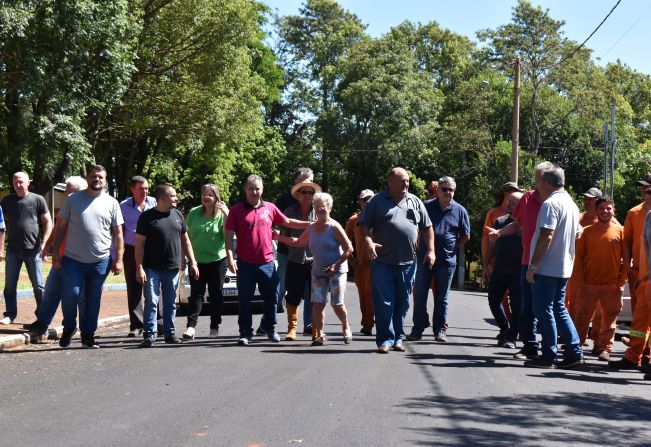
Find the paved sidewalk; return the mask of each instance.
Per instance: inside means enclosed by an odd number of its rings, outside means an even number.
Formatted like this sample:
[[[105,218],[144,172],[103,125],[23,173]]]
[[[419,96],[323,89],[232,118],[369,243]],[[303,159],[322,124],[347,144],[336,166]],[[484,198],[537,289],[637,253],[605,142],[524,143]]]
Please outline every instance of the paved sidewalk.
[[[33,298],[27,299],[18,299],[18,315],[13,324],[5,326],[0,326],[0,351],[30,343],[30,338],[27,334],[28,330],[23,329],[23,324],[32,323],[35,319],[34,311],[37,306]],[[129,320],[127,310],[127,298],[126,291],[104,291],[102,298],[98,327],[127,323]],[[60,306],[50,327],[49,338],[56,338],[61,335],[62,329],[61,325],[62,321],[62,316]],[[1,306],[4,311],[4,301]]]

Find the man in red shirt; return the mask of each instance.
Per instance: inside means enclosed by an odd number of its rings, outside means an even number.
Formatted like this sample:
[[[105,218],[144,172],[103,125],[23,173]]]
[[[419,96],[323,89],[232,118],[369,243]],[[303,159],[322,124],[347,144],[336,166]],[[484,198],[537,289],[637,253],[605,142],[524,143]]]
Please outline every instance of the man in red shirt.
[[[280,338],[275,330],[278,288],[279,278],[275,267],[272,234],[272,226],[284,226],[290,228],[306,228],[310,222],[287,218],[273,203],[262,201],[263,185],[261,177],[251,174],[246,180],[244,188],[246,199],[231,208],[225,224],[226,247],[228,266],[232,273],[237,273],[237,281],[239,305],[239,313],[238,322],[240,334],[238,344],[244,346],[251,343],[253,335],[251,302],[257,285],[264,301],[264,313],[261,327],[271,342],[279,342]],[[233,238],[237,235],[237,261],[235,261],[233,250]]]

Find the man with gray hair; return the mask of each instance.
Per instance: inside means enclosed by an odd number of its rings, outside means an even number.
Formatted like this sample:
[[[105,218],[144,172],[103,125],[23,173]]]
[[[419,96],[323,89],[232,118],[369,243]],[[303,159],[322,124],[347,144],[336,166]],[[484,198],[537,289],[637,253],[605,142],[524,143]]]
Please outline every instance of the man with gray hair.
[[[526,361],[524,366],[546,368],[571,368],[585,363],[578,333],[565,307],[565,291],[567,280],[571,276],[574,264],[575,240],[580,229],[578,208],[564,188],[565,179],[563,169],[554,165],[542,173],[542,180],[538,186],[541,196],[545,199],[539,211],[535,232],[531,242],[531,253],[526,278],[527,282],[532,285],[534,313],[539,322],[542,334],[542,355]],[[566,342],[563,360],[557,363],[557,337],[559,332]]]
[[[432,327],[436,341],[447,342],[446,327],[449,289],[456,269],[457,251],[469,239],[470,231],[470,222],[467,210],[453,199],[456,188],[456,181],[451,177],[445,176],[438,179],[438,198],[424,202],[424,206],[434,229],[435,241],[435,253],[436,259],[433,268],[429,268],[422,262],[418,262],[416,275],[414,297],[413,326],[411,334],[406,338],[411,341],[421,340],[424,329],[430,325],[427,314],[427,300],[433,277],[436,283],[436,289],[434,295],[434,309],[432,319]],[[418,261],[422,260],[426,249],[421,242],[418,253]]]
[[[4,292],[5,308],[4,317],[0,320],[0,324],[7,325],[12,323],[17,315],[17,285],[21,268],[24,262],[32,286],[36,305],[35,313],[37,316],[40,309],[44,288],[42,270],[42,258],[47,254],[44,250],[45,242],[49,237],[52,230],[52,222],[46,202],[42,196],[29,191],[30,180],[26,172],[16,172],[12,179],[12,185],[15,193],[5,197],[0,204],[4,214],[6,228],[7,246],[6,259],[4,251],[4,245],[0,246],[0,260],[5,259],[5,283]],[[43,231],[42,238],[39,229],[39,220],[42,225]]]
[[[536,336],[537,321],[534,315],[533,309],[531,284],[527,281],[525,276],[529,265],[531,242],[536,228],[536,224],[540,208],[544,199],[541,195],[540,189],[543,173],[554,165],[548,161],[544,161],[535,166],[535,189],[524,194],[512,214],[514,222],[499,230],[493,229],[489,230],[489,237],[494,240],[498,238],[512,235],[521,230],[522,246],[523,250],[521,262],[521,304],[519,326],[520,335],[523,343],[522,349],[513,356],[517,359],[533,359],[537,357],[539,344]]]
[[[416,270],[416,245],[420,231],[420,239],[423,249],[419,258],[426,269],[431,269],[435,260],[432,224],[424,205],[419,198],[408,192],[410,179],[406,169],[396,167],[389,172],[388,189],[373,196],[363,210],[358,224],[366,246],[371,264],[372,297],[375,311],[377,353],[388,354],[390,349],[397,351],[405,351],[402,341],[404,320],[407,313]]]
[[[37,342],[42,341],[43,337],[47,334],[48,328],[52,321],[61,301],[63,279],[64,275],[63,269],[53,266],[50,271],[46,280],[42,304],[35,322],[30,325],[30,336],[32,340]],[[79,176],[73,176],[66,179],[64,192],[67,197],[79,191],[87,188],[87,181],[83,178]],[[54,244],[54,232],[51,235],[46,242],[44,250],[47,254]],[[60,249],[60,255],[62,256],[65,249],[65,237]],[[80,302],[83,302],[83,292],[80,292]]]

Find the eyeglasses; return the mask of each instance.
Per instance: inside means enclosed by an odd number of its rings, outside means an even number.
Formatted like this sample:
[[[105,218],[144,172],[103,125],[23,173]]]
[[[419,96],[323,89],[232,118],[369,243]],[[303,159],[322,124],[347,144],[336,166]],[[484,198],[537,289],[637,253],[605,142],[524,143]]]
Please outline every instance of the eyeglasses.
[[[456,190],[453,188],[439,187],[438,189],[443,192],[447,193],[449,192],[453,192]]]
[[[312,190],[302,190],[301,189],[300,194],[305,195],[313,195],[316,193]]]

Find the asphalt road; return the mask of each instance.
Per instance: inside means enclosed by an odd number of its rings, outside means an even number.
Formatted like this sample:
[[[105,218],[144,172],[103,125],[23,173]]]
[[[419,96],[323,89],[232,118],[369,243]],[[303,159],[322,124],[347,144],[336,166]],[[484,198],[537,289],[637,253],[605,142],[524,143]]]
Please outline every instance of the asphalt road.
[[[643,381],[641,372],[609,372],[594,358],[582,369],[570,371],[529,369],[510,357],[513,352],[495,346],[496,329],[491,324],[485,294],[451,292],[448,344],[435,343],[430,334],[418,343],[407,343],[407,353],[376,354],[374,339],[357,335],[351,345],[344,345],[335,316],[330,310],[327,316],[329,340],[325,347],[311,348],[307,337],[275,345],[258,336],[251,347],[236,347],[237,316],[226,316],[218,340],[203,338],[178,346],[157,345],[149,351],[137,348],[138,340],[124,338],[126,327],[103,330],[100,350],[82,350],[78,339],[73,340],[73,349],[61,351],[56,343],[0,354],[0,445],[92,446],[283,446],[287,445],[348,446],[592,445],[651,445],[651,381]],[[349,283],[347,298],[354,330],[359,331],[359,310],[354,285]],[[203,337],[208,332],[208,317],[201,318],[198,334]],[[279,330],[285,332],[285,314],[279,314]],[[177,319],[177,327],[184,328],[184,318]],[[616,343],[616,354],[623,352],[623,345]]]

